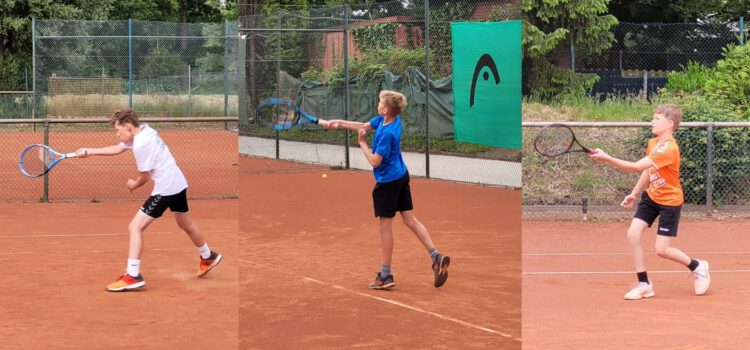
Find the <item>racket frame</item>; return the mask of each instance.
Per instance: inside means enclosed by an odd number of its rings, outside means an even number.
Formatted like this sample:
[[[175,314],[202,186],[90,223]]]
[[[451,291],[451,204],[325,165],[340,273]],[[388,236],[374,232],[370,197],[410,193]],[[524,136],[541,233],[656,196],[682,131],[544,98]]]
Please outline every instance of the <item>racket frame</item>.
[[[64,159],[73,158],[77,157],[78,153],[62,153],[55,151],[49,146],[42,144],[32,144],[25,148],[22,152],[19,158],[19,165],[21,173],[28,178],[37,178],[43,176]],[[38,156],[35,154],[28,154],[35,151],[39,147],[43,148],[49,159],[42,159],[45,163],[49,160],[49,165],[45,167],[45,171],[42,173],[37,175],[28,173],[24,167],[24,160],[26,156]]]
[[[575,134],[572,129],[568,126],[562,123],[553,123],[543,127],[536,135],[533,142],[536,152],[544,156],[552,158],[569,153],[580,152],[584,152],[590,154],[594,152],[593,150],[585,146],[579,142]],[[540,151],[537,145],[540,136],[543,132],[550,128],[565,128],[571,135],[572,139],[566,150],[558,154],[553,155],[549,155],[544,153]],[[573,149],[574,144],[577,144],[581,149]]]

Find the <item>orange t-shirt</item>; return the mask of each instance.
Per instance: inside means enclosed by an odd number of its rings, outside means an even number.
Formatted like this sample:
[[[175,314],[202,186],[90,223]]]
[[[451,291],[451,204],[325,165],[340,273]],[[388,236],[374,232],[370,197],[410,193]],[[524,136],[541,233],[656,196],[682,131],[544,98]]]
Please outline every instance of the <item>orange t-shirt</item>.
[[[653,166],[648,169],[649,173],[649,184],[647,192],[651,199],[658,204],[672,206],[678,206],[683,204],[683,190],[681,186],[680,175],[680,151],[675,139],[671,138],[657,145],[657,138],[652,138],[649,141],[646,153]]]

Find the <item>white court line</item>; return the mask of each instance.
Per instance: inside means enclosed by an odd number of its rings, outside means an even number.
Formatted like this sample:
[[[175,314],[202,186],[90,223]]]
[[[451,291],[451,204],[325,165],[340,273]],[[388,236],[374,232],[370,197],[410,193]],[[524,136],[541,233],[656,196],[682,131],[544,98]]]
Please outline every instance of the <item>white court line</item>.
[[[629,252],[598,252],[600,253],[592,252],[568,253],[523,253],[522,256],[593,256],[616,255],[633,255]],[[689,255],[704,254],[750,254],[750,251],[735,251],[721,252],[710,251],[706,252],[684,252]],[[644,255],[658,255],[655,253],[647,253]]]
[[[522,272],[522,275],[535,276],[564,275],[594,275],[617,274],[633,274],[633,271],[543,271],[541,272]],[[649,270],[648,274],[686,274],[690,272],[684,270],[671,270],[653,271]],[[742,269],[731,269],[727,270],[710,270],[710,273],[749,273],[750,270]]]
[[[28,255],[35,254],[32,252],[10,252],[6,253],[0,253],[0,255]]]
[[[303,279],[324,285],[329,285],[335,288],[349,292],[358,295],[381,301],[406,308],[415,311],[434,316],[439,318],[457,323],[465,326],[500,335],[509,338],[513,338],[513,336],[509,334],[501,332],[495,330],[480,326],[447,316],[415,307],[392,300],[371,295],[355,291],[341,286],[329,284],[308,277],[304,277]],[[516,340],[520,341],[522,339],[514,338]]]
[[[422,313],[460,324],[464,326],[499,335],[507,338],[511,338],[520,342],[521,338],[515,338],[511,335],[488,328],[480,326],[464,321],[447,316],[408,305],[400,302],[359,292],[340,286],[327,283],[308,277],[303,277],[303,280],[305,280],[342,290],[361,296],[381,301]],[[242,259],[238,259],[238,260],[247,264],[268,268],[267,266]],[[272,269],[286,273],[288,272],[273,268]]]
[[[65,237],[87,237],[110,236],[126,236],[130,234],[126,232],[121,232],[119,233],[102,233],[80,234],[50,234],[28,235],[2,236],[0,238],[42,238]],[[202,233],[224,233],[237,232],[236,230],[203,230]],[[157,231],[155,232],[144,232],[145,235],[150,235],[171,234],[175,231]]]

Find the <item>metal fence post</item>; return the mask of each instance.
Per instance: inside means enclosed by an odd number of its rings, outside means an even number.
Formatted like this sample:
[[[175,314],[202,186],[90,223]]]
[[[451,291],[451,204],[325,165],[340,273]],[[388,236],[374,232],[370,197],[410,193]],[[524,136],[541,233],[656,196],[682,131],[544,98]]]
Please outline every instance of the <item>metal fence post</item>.
[[[49,202],[49,174],[45,172],[43,179],[43,189],[42,202],[47,203]],[[43,134],[44,132],[44,137],[43,144],[49,146],[49,121],[45,120],[43,125],[44,129]]]
[[[744,16],[741,16],[739,22],[740,43],[741,46],[744,46],[744,36],[745,38],[744,29]]]
[[[191,117],[192,115],[192,82],[191,65],[188,65],[188,113],[188,117]]]
[[[133,64],[132,59],[133,61],[132,48],[132,19],[128,19],[128,68],[129,90],[129,108],[133,110]]]
[[[425,159],[425,174],[426,178],[430,178],[430,134],[429,130],[430,122],[429,113],[430,101],[430,59],[429,34],[430,16],[429,1],[425,1],[425,29],[424,33],[425,55],[425,73],[426,79],[425,96],[425,138],[426,142]]]
[[[276,73],[276,90],[275,97],[280,98],[280,73],[281,69],[280,65],[281,61],[281,37],[282,33],[281,29],[282,21],[282,14],[278,12],[277,25],[277,44],[277,50]],[[278,128],[275,128],[275,155],[276,159],[280,159],[280,132]]]
[[[573,32],[571,28],[570,39],[570,51],[571,69],[574,73],[576,69],[575,64],[575,52],[574,43]]]
[[[32,104],[31,109],[32,119],[36,119],[36,104],[37,102],[36,89],[36,33],[35,18],[32,16]],[[36,123],[32,123],[33,127],[32,126],[33,132],[36,132]]]
[[[224,98],[224,117],[228,117],[228,63],[227,59],[228,55],[229,35],[229,24],[228,20],[225,20],[224,33],[224,63],[223,76]],[[225,129],[228,129],[228,122],[225,122]]]
[[[349,13],[350,9],[348,3],[344,3],[344,31],[343,36],[344,40],[343,44],[344,58],[344,82],[345,86],[344,113],[344,120],[349,120],[349,107],[350,102],[349,89],[349,75],[348,58],[349,50],[348,46],[349,34]],[[345,129],[345,168],[350,169],[349,135],[349,131]]]
[[[712,122],[707,125],[707,140],[706,173],[706,198],[707,216],[712,217],[713,207],[713,156],[714,124]]]

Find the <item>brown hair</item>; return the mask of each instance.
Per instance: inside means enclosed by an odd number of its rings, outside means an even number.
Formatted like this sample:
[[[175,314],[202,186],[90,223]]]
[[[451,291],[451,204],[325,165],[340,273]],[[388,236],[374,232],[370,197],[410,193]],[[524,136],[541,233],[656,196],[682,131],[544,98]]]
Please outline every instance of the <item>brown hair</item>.
[[[118,124],[122,125],[123,124],[128,123],[135,127],[139,127],[139,118],[135,111],[131,109],[124,110],[119,110],[115,111],[113,115],[109,118],[112,125]]]
[[[673,104],[661,104],[656,107],[653,114],[662,114],[668,119],[673,121],[674,125],[673,130],[677,129],[681,121],[683,114],[682,110],[677,105]]]
[[[379,93],[379,97],[385,104],[390,110],[394,111],[396,115],[400,114],[407,106],[407,102],[405,96],[399,92],[387,90],[384,90]]]

